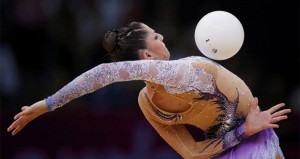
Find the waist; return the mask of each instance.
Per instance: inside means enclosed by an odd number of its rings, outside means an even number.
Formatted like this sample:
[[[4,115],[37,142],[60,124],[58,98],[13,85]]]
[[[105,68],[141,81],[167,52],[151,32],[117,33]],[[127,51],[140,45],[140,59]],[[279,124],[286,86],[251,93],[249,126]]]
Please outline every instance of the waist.
[[[139,105],[142,111],[146,116],[151,118],[161,123],[168,124],[168,125],[176,123],[180,120],[182,119],[182,114],[178,113],[170,113],[163,110],[162,110],[155,105],[154,104],[151,100],[150,98],[151,94],[148,92],[146,87],[140,91],[140,93],[138,99]]]
[[[234,159],[239,158],[250,159],[255,158],[260,159],[284,159],[284,158],[283,154],[279,145],[279,140],[276,134],[273,129],[267,129],[251,136],[236,146],[222,153],[218,156],[213,159]]]

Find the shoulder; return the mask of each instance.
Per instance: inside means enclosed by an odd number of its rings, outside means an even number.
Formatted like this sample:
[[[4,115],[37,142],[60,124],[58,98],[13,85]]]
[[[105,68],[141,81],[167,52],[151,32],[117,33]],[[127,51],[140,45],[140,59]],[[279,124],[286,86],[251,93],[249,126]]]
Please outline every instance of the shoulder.
[[[209,63],[215,65],[220,65],[220,64],[208,58],[201,56],[190,56],[188,57],[187,57],[179,59],[179,60],[183,60],[193,62],[200,62]]]
[[[197,61],[208,61],[212,62],[213,61],[205,57],[199,56],[187,56],[189,57],[185,57],[178,60],[182,60]]]

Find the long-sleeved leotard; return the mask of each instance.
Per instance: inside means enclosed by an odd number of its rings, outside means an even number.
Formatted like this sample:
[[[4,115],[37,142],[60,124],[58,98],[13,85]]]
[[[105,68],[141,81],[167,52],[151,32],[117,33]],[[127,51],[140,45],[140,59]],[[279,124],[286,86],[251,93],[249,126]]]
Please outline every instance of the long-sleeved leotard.
[[[193,69],[191,64],[193,60],[183,59],[182,60],[166,61],[143,60],[135,61],[118,62],[114,63],[105,64],[101,64],[86,72],[76,78],[71,82],[65,86],[55,94],[51,96],[46,100],[49,110],[53,111],[55,109],[67,103],[73,99],[92,92],[114,82],[130,81],[137,80],[142,80],[156,83],[162,85],[171,93],[181,93],[186,92],[192,90],[205,92],[210,93],[214,91],[212,78],[210,74],[206,74],[202,69]]]
[[[82,74],[53,95],[48,97],[46,101],[47,106],[50,111],[64,105],[70,101],[81,96],[94,91],[115,82],[119,82],[137,80],[145,80],[147,85],[141,92],[139,98],[139,104],[144,114],[150,123],[165,140],[172,147],[184,158],[210,158],[218,155],[225,151],[231,149],[247,138],[245,134],[243,124],[249,109],[249,104],[253,99],[251,92],[242,80],[221,66],[214,62],[202,57],[189,57],[183,59],[168,61],[144,60],[120,62],[106,64],[102,64]],[[207,134],[208,139],[197,143],[183,125],[190,124],[202,129]],[[175,102],[191,105],[189,109],[183,112],[170,112],[160,109],[165,105]],[[277,140],[267,146],[274,148],[272,152],[268,152],[274,159],[276,155],[282,156]],[[157,100],[154,96],[160,96],[164,97]],[[166,104],[161,104],[164,100]],[[250,154],[253,157],[255,153]]]

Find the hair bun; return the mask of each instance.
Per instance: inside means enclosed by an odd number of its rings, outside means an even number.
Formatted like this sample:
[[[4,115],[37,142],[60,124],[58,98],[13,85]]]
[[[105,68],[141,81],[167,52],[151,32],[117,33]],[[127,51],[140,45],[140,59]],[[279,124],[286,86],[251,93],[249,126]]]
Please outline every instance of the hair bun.
[[[103,40],[102,44],[105,49],[110,53],[113,52],[117,44],[116,43],[117,34],[114,32],[110,31],[106,33]]]

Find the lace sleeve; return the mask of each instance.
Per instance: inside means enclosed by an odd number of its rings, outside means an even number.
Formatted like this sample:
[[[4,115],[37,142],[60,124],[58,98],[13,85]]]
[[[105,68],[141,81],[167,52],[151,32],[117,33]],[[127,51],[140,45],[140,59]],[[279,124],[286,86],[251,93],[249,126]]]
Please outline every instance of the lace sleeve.
[[[50,96],[46,99],[46,103],[49,111],[53,111],[57,108],[62,106],[74,99],[94,91],[112,83],[117,82],[129,81],[138,80],[143,80],[157,83],[166,86],[175,87],[179,85],[184,86],[188,77],[189,72],[190,68],[190,63],[178,60],[170,61],[138,60],[140,61],[131,61],[111,63],[105,64],[101,64],[82,74],[66,85],[52,96]]]

